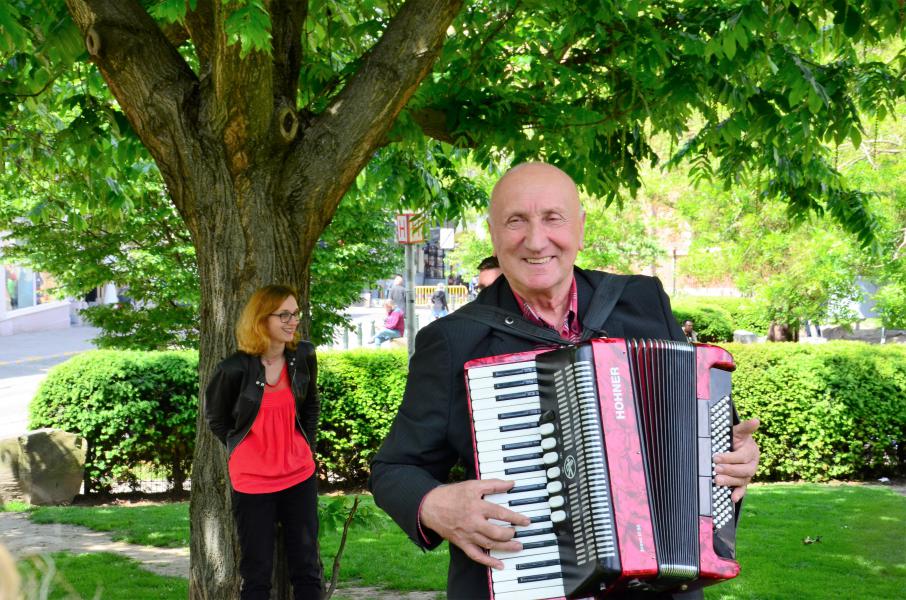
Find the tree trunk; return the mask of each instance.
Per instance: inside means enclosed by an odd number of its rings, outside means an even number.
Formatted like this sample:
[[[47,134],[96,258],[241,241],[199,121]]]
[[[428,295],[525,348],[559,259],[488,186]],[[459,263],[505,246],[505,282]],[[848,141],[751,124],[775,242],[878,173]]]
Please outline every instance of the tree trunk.
[[[308,3],[291,0],[268,1],[273,37],[271,51],[242,54],[223,32],[225,4],[215,0],[198,0],[191,5],[184,22],[200,65],[193,71],[138,0],[66,0],[68,9],[85,38],[86,47],[133,128],[157,163],[171,198],[193,237],[200,282],[199,414],[192,476],[190,598],[220,600],[238,596],[238,549],[232,513],[224,447],[212,436],[203,417],[204,391],[215,365],[235,350],[234,328],[244,303],[259,286],[281,282],[298,288],[300,309],[310,314],[308,269],[313,248],[351,183],[383,142],[394,121],[433,65],[462,0],[407,0],[393,15],[378,41],[362,56],[357,70],[319,115],[309,115],[300,126],[295,103],[301,56],[302,30]],[[280,564],[276,597],[289,597],[285,571]],[[307,318],[302,325],[304,337],[310,328]]]
[[[191,564],[190,597],[210,599],[232,598],[238,595],[239,583],[238,563],[239,549],[231,512],[230,489],[224,447],[211,433],[204,419],[204,390],[216,364],[235,350],[234,328],[246,299],[260,286],[275,283],[284,283],[297,288],[300,293],[300,306],[307,311],[308,303],[307,267],[311,247],[317,239],[305,239],[306,230],[296,227],[272,205],[274,194],[264,186],[252,186],[246,194],[224,189],[223,194],[230,197],[241,196],[240,201],[216,203],[217,210],[199,215],[197,231],[193,231],[198,261],[201,286],[201,318],[199,371],[201,390],[195,454],[192,476],[192,498],[190,507],[191,535]],[[255,212],[270,218],[244,218],[240,206],[256,205]],[[285,574],[277,579],[280,593],[274,597],[288,597]],[[269,180],[268,173],[252,173],[250,179],[260,182]],[[302,326],[304,337],[308,329],[307,319]]]

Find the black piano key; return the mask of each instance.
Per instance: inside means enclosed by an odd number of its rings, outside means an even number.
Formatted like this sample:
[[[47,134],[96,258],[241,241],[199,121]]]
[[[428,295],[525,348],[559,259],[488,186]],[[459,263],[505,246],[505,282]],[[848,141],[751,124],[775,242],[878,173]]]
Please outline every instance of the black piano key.
[[[562,578],[562,573],[556,572],[557,573],[540,574],[528,576],[519,577],[517,580],[519,584],[525,583],[529,583]]]
[[[545,522],[550,521],[550,515],[538,515],[530,517],[530,523],[532,523]]]
[[[534,452],[536,453],[523,454],[521,455],[504,457],[503,460],[504,463],[517,462],[525,460],[535,459],[539,459],[543,457],[543,452]]]
[[[522,506],[539,503],[546,503],[548,499],[548,496],[541,496],[539,497],[535,497],[512,500],[508,502],[508,506],[513,507]]]
[[[525,563],[517,564],[516,567],[517,570],[524,570],[528,569],[559,565],[561,560],[557,559],[551,559],[549,560],[540,561]]]
[[[545,541],[527,542],[522,543],[523,550],[532,549],[555,546],[557,545],[557,540],[543,540]]]
[[[540,529],[529,530],[525,530],[519,531],[514,534],[514,538],[518,538],[529,537],[539,535],[549,534],[554,532],[554,528],[538,528]]]
[[[506,493],[510,494],[521,493],[521,492],[542,490],[546,489],[546,483],[538,483],[536,484],[532,484],[517,486],[515,486]]]
[[[539,390],[531,390],[529,391],[518,392],[512,393],[499,395],[495,396],[495,401],[503,401],[517,399],[527,398],[532,397],[539,396]]]
[[[541,445],[540,439],[536,440],[521,442],[508,443],[501,446],[501,450],[511,450],[527,448],[536,447]]]
[[[498,428],[500,432],[504,432],[520,430],[525,429],[534,429],[538,427],[538,423],[535,421],[532,422],[522,423],[508,425],[504,425]]]
[[[511,369],[503,369],[492,373],[492,378],[504,377],[514,375],[532,373],[536,373],[536,368],[532,366],[533,367],[526,367]]]
[[[523,417],[537,415],[541,415],[541,409],[526,409],[524,410],[514,411],[502,413],[498,413],[497,420],[504,420],[506,419]]]
[[[543,471],[545,468],[545,466],[541,464],[534,464],[530,465],[505,469],[504,473],[508,475],[527,473],[535,471]]]
[[[508,382],[494,384],[494,389],[504,389],[523,386],[528,385],[537,385],[537,378],[528,379]]]

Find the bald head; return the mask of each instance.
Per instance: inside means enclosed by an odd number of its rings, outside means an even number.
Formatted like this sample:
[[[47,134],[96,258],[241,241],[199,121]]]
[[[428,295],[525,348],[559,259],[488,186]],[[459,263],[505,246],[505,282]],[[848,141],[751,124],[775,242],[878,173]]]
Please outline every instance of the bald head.
[[[530,193],[533,188],[554,186],[562,189],[563,193],[575,200],[576,209],[581,210],[577,188],[574,182],[564,171],[550,164],[541,162],[529,162],[516,165],[506,172],[495,185],[492,191],[489,212],[489,220],[493,221],[497,215],[495,213],[500,212],[500,207],[511,195],[521,193]]]
[[[558,168],[545,163],[523,163],[509,170],[499,181],[492,192],[488,221],[493,247],[503,272],[513,289],[525,300],[565,296],[571,286],[576,255],[583,245],[584,227],[584,213],[581,208],[576,185],[568,175]]]

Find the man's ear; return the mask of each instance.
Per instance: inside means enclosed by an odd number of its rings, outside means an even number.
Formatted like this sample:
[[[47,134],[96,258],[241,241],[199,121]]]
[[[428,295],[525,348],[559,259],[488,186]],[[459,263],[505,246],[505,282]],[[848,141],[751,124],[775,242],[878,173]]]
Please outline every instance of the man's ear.
[[[581,214],[580,219],[581,222],[579,240],[579,246],[578,248],[580,251],[584,249],[584,234],[586,219],[586,214],[585,210],[581,210]]]

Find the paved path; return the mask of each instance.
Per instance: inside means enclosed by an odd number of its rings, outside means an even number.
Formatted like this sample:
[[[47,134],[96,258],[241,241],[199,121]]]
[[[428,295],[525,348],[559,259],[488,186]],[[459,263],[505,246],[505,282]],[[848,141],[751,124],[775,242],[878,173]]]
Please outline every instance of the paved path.
[[[0,515],[0,540],[15,557],[20,558],[38,554],[58,552],[67,552],[78,554],[108,552],[120,554],[140,562],[145,569],[160,575],[188,578],[189,568],[189,550],[185,548],[161,548],[137,545],[112,540],[109,534],[79,526],[60,524],[36,524],[31,522],[25,513],[3,512]]]
[[[11,336],[0,336],[0,439],[19,435],[27,431],[28,405],[50,368],[81,352],[95,348],[90,340],[99,334],[99,330],[91,327],[78,326],[64,329],[41,332],[16,334]]]

